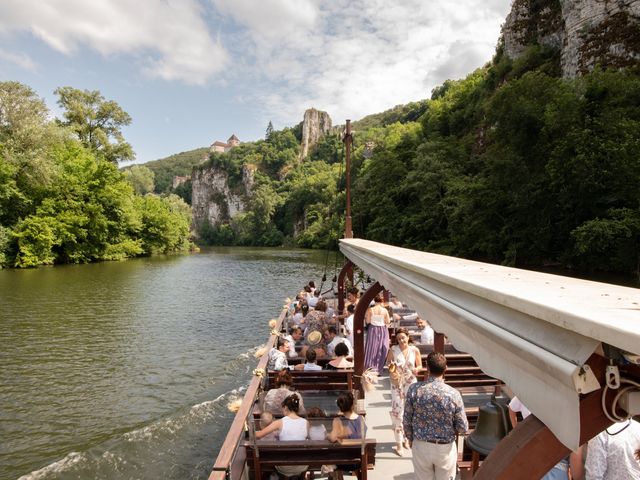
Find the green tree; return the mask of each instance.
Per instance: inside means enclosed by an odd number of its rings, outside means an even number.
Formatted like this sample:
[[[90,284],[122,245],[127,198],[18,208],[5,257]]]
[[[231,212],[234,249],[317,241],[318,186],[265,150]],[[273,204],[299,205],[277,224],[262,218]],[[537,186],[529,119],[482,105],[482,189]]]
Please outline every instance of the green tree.
[[[271,121],[269,121],[268,126],[267,125],[265,136],[265,140],[269,141],[273,133],[274,129],[273,125]]]
[[[141,222],[140,236],[143,252],[148,255],[159,253],[170,253],[185,250],[190,247],[190,236],[191,208],[178,196],[171,194],[165,198],[152,194],[148,194],[142,197],[138,196],[135,200],[137,209],[140,214]]]
[[[135,165],[123,172],[125,177],[133,187],[135,192],[139,195],[144,195],[154,191],[154,180],[155,176],[153,171],[144,165]]]
[[[43,100],[37,96],[31,88],[18,82],[0,82],[0,181],[0,223],[6,225],[14,224],[20,218],[31,213],[41,199],[48,184],[50,184],[55,173],[55,168],[49,157],[52,146],[62,141],[65,136],[63,132],[48,120],[48,110]]]
[[[107,100],[97,91],[81,90],[70,87],[60,87],[54,92],[59,98],[58,103],[65,111],[63,115],[65,120],[62,124],[71,128],[86,147],[95,152],[97,156],[113,163],[134,159],[135,155],[130,144],[125,141],[121,129],[131,123],[131,117],[115,101]]]

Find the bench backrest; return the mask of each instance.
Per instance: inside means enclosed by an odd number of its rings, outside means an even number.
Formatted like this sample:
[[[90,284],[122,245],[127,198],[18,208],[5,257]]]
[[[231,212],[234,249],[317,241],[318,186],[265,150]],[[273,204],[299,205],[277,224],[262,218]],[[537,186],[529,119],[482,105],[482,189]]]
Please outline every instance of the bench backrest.
[[[373,468],[375,461],[376,439],[354,439],[352,440],[343,440],[336,443],[328,441],[268,441],[245,442],[247,453],[247,465],[255,471],[255,478],[261,478],[262,472],[274,470],[275,466],[302,465],[308,465],[310,470],[320,470],[322,465],[337,464],[355,464],[360,466],[361,478],[366,478],[366,472],[368,468]]]
[[[290,372],[293,380],[293,385],[296,390],[353,390],[353,369],[347,370],[325,370],[309,371],[293,370]],[[275,379],[277,372],[269,370],[267,382],[265,389],[275,388]]]

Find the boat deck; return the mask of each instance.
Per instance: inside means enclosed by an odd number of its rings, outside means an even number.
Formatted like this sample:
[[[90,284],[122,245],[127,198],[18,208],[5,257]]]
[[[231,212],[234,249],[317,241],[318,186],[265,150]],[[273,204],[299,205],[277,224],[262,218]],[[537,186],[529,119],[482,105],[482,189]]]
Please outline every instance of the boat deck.
[[[376,438],[377,442],[375,468],[368,472],[368,480],[414,480],[413,467],[410,450],[405,450],[405,457],[399,457],[393,452],[392,448],[395,444],[390,415],[391,403],[390,381],[388,376],[380,378],[374,390],[366,393],[365,400],[365,406],[367,413],[367,420],[368,436]],[[346,476],[344,478],[356,478]]]
[[[390,381],[388,376],[382,376],[373,390],[366,393],[365,404],[367,415],[366,419],[368,430],[368,437],[376,438],[377,442],[375,468],[368,472],[368,480],[414,480],[414,476],[411,451],[405,449],[403,458],[398,456],[391,450],[395,443],[390,416],[391,402]],[[463,399],[467,408],[481,405],[488,401],[491,395],[487,393],[478,393],[474,394],[463,394]],[[466,480],[471,479],[471,472],[467,469],[462,469],[456,480]],[[345,475],[345,478],[357,478],[351,477]]]

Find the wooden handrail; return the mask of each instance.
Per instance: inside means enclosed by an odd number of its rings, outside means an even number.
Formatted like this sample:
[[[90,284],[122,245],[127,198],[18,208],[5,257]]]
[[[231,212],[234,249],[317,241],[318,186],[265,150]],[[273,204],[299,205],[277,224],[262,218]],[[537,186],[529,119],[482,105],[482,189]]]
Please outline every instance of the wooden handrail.
[[[244,439],[244,432],[245,424],[249,416],[252,412],[254,403],[260,391],[263,376],[254,375],[247,389],[240,407],[236,414],[223,444],[220,449],[211,473],[208,480],[229,480],[234,458],[241,441]],[[270,350],[274,347],[278,335],[271,335],[267,343],[265,352],[260,359],[257,366],[257,370],[262,370],[266,373],[266,369]],[[281,312],[274,330],[279,332],[286,317],[290,306],[287,303]]]

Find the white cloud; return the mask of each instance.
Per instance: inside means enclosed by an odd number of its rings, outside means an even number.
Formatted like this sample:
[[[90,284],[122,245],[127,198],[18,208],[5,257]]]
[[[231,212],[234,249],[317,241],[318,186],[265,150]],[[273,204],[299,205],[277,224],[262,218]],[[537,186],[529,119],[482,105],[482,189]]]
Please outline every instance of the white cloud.
[[[33,72],[37,71],[37,66],[29,56],[23,53],[19,53],[9,52],[0,48],[0,59],[17,65],[21,68],[28,71]]]
[[[237,66],[249,85],[269,87],[253,93],[253,101],[261,105],[276,122],[290,124],[299,120],[305,108],[312,106],[329,111],[337,124],[347,118],[357,119],[367,114],[383,110],[397,104],[429,97],[432,88],[448,78],[460,78],[491,59],[500,33],[500,26],[508,12],[511,0],[431,0],[409,0],[394,3],[381,0],[342,0],[327,2],[308,0],[296,2],[293,9],[289,0],[270,0],[256,3],[250,0],[211,0],[219,12],[232,17],[243,33],[227,43],[243,60]]]
[[[0,33],[30,32],[56,50],[66,55],[73,55],[83,47],[95,50],[104,56],[119,55],[132,55],[141,68],[150,75],[169,80],[176,80],[191,84],[204,84],[210,78],[224,70],[228,60],[227,54],[220,42],[213,39],[209,32],[201,6],[197,0],[146,0],[142,1],[116,0],[104,1],[94,0],[0,0]]]

